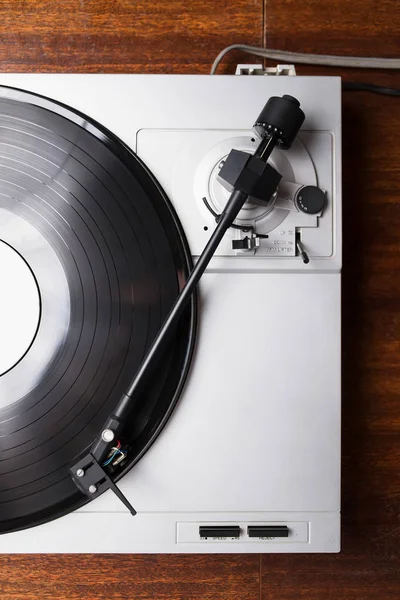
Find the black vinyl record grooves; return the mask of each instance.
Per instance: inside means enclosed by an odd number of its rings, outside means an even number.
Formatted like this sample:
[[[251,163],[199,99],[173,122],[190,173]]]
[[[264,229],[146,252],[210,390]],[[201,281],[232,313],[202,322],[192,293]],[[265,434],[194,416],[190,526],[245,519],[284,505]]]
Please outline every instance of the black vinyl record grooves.
[[[184,234],[172,206],[156,181],[136,155],[106,129],[91,119],[63,105],[37,95],[0,86],[0,239],[20,254],[29,266],[37,282],[41,306],[40,322],[33,342],[19,362],[0,377],[0,532],[7,532],[39,524],[70,512],[89,500],[76,489],[67,469],[89,448],[101,431],[102,425],[128,386],[180,289],[190,268],[190,256]],[[177,401],[189,367],[195,336],[195,303],[194,299],[182,319],[165,357],[135,410],[128,428],[129,453],[118,475],[118,479],[137,462],[159,434]]]

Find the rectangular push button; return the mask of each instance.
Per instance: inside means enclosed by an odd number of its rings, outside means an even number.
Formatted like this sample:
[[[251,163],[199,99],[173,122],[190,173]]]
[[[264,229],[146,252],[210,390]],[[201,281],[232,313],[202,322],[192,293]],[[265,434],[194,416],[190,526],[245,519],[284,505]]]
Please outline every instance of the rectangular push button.
[[[289,537],[289,530],[287,526],[279,525],[280,526],[264,525],[258,525],[256,526],[248,526],[248,536],[252,538],[277,537]]]
[[[235,525],[225,525],[223,526],[200,526],[199,529],[200,537],[205,538],[240,538],[240,527]]]

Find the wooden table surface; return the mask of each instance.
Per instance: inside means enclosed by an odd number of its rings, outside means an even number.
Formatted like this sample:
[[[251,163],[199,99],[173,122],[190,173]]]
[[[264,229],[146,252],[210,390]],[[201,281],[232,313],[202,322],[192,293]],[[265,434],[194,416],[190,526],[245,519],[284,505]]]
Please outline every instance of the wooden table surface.
[[[345,91],[343,101],[344,233],[343,303],[343,527],[342,552],[337,555],[98,556],[0,556],[0,600],[128,599],[205,600],[387,600],[400,598],[400,476],[400,99]],[[400,56],[400,14],[397,0],[252,0],[79,0],[0,0],[0,69],[4,71],[137,72],[207,73],[215,54],[231,43],[263,44],[273,48],[326,53],[386,56]],[[362,80],[400,87],[399,73],[299,67],[298,74],[341,74],[348,80]],[[233,54],[224,61],[220,72],[233,72],[236,61],[245,62],[250,59],[240,54]]]

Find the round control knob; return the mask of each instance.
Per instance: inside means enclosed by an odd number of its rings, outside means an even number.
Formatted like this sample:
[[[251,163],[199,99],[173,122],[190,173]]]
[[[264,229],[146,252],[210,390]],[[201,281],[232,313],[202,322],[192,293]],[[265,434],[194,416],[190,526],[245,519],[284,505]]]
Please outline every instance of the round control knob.
[[[313,215],[319,213],[324,209],[326,202],[326,193],[319,188],[315,186],[304,186],[298,190],[295,199],[295,203],[299,211],[304,213]]]

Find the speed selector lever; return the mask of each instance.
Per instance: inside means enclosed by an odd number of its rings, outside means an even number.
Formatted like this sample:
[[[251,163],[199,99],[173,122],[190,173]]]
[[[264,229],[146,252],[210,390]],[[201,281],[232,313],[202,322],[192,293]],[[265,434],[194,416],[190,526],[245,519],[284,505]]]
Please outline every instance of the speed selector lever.
[[[296,247],[298,252],[302,259],[304,264],[308,264],[309,262],[309,258],[307,252],[306,252],[302,243],[300,239],[300,235],[298,233],[296,236]]]

